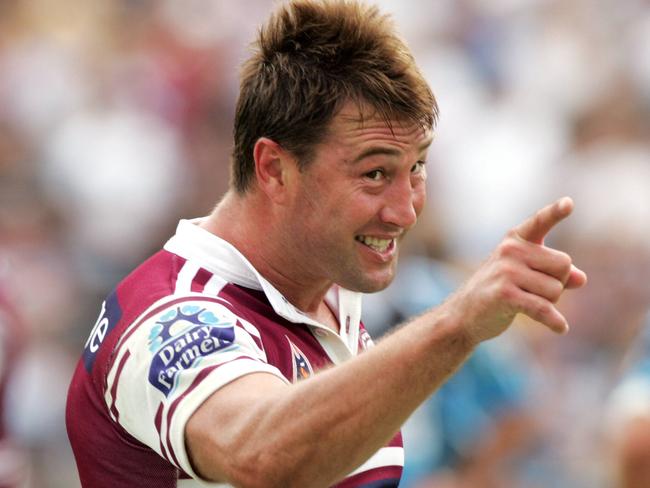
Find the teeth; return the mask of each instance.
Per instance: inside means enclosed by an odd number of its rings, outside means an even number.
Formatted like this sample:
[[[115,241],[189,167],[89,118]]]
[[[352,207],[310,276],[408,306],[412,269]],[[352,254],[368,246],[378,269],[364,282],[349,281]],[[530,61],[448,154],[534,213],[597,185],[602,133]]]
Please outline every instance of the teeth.
[[[382,239],[374,237],[366,236],[356,236],[356,240],[360,241],[373,249],[379,252],[383,252],[387,250],[393,239]]]

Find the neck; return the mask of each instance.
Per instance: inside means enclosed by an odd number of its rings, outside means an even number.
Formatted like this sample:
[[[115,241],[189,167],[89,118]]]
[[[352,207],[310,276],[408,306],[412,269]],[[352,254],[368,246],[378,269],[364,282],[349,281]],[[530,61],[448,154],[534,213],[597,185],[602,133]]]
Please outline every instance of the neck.
[[[325,295],[332,285],[330,281],[310,275],[309,263],[300,263],[292,253],[287,251],[283,229],[274,208],[260,191],[250,190],[246,194],[240,195],[230,191],[200,226],[232,244],[245,256],[258,272],[286,297],[295,307],[313,317],[322,314]]]

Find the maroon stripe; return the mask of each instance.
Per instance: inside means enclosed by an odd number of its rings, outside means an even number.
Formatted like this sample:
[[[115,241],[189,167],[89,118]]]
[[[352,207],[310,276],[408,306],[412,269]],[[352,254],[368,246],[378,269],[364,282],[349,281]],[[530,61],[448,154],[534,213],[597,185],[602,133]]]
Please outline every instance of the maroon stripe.
[[[191,292],[202,292],[205,286],[208,281],[214,274],[201,267],[195,275],[191,284]]]
[[[214,370],[226,364],[228,364],[241,359],[254,359],[248,356],[240,356],[230,361],[216,365],[211,366],[204,369],[197,375],[191,384],[182,395],[172,402],[167,414],[167,422],[166,445],[175,465],[181,469],[172,446],[170,436],[170,427],[171,419],[179,403],[190,393]]]
[[[400,480],[403,469],[401,466],[386,466],[383,467],[372,469],[347,478],[340,483],[334,486],[333,488],[351,488],[360,487],[366,484],[383,480],[389,481],[390,480]]]
[[[162,419],[163,405],[162,401],[159,405],[155,415],[154,422],[155,427],[159,435],[161,453],[165,458],[169,458],[167,453],[164,445],[162,441],[162,437],[161,433]]]
[[[112,397],[110,411],[114,416],[117,423],[119,420],[119,412],[116,407],[116,395],[119,381],[122,371],[127,360],[130,356],[130,352],[128,349],[121,360],[116,373],[113,383],[111,387],[111,395]]]

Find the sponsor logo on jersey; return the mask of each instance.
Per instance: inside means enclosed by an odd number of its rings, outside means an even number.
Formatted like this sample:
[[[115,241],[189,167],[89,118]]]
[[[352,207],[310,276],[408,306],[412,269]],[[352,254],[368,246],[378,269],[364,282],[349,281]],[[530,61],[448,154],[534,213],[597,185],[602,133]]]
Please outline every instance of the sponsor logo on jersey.
[[[305,379],[313,375],[313,369],[307,357],[289,338],[285,336],[290,346],[292,356],[293,376],[293,381],[294,383],[300,380]]]
[[[215,304],[208,307],[188,304],[177,306],[162,313],[156,321],[149,334],[149,349],[153,356],[149,372],[149,382],[167,397],[176,387],[179,375],[182,371],[198,366],[202,359],[219,351],[237,347],[234,343],[236,318],[231,312],[222,306]]]
[[[117,299],[117,294],[114,290],[102,304],[102,307],[98,318],[92,329],[84,347],[83,358],[86,370],[91,373],[97,354],[102,343],[111,330],[116,326],[122,316],[122,312]]]

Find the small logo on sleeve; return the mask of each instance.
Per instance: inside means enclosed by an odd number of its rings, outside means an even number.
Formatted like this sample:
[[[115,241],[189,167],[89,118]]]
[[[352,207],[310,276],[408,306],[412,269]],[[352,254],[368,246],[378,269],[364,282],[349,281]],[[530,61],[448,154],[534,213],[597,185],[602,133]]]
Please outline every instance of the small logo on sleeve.
[[[149,371],[149,382],[167,397],[176,387],[179,374],[185,370],[198,366],[202,359],[217,352],[236,347],[234,327],[237,319],[231,312],[222,306],[216,305],[209,308],[190,304],[177,306],[162,313],[158,318],[150,331],[148,345],[153,357]]]
[[[94,364],[97,353],[101,345],[106,337],[119,321],[122,315],[122,311],[119,305],[116,292],[112,292],[103,303],[99,316],[96,321],[84,346],[83,358],[86,371],[91,372]]]
[[[293,377],[293,384],[300,380],[305,379],[313,375],[313,369],[306,355],[287,337],[291,352],[292,357]]]

